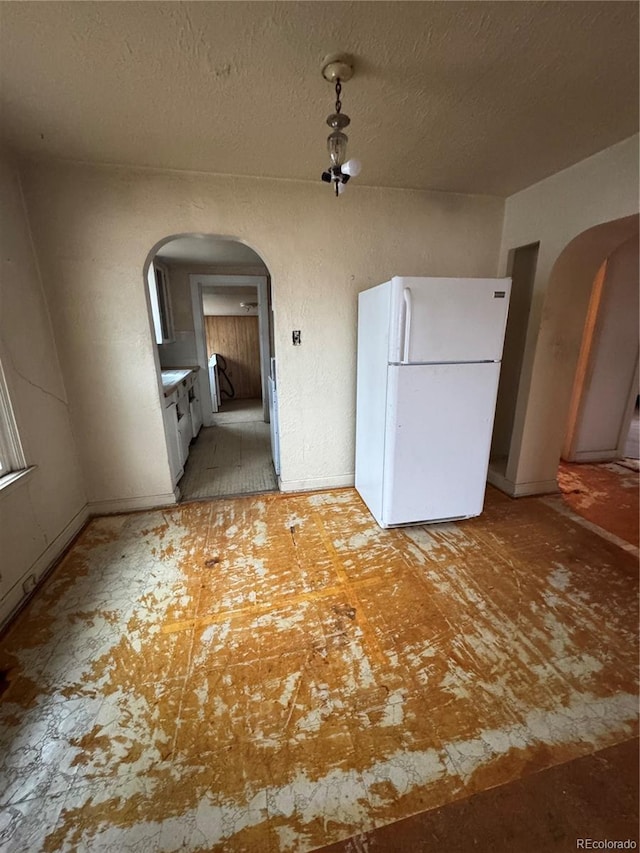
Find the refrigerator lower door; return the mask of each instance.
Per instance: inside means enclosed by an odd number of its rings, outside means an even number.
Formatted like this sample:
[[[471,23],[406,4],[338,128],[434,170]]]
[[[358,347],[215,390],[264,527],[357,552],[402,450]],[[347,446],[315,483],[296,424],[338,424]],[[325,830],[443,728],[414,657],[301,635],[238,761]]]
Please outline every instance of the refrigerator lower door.
[[[471,517],[481,514],[483,505],[500,366],[496,363],[389,366],[383,484],[382,517],[378,520],[382,527]]]

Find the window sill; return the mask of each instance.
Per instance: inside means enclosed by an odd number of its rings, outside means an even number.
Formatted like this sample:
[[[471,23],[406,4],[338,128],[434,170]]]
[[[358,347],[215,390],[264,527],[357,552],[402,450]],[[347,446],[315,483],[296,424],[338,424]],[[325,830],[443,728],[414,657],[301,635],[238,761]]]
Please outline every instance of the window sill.
[[[31,466],[27,468],[12,472],[4,476],[0,477],[0,498],[5,496],[17,486],[25,483],[37,468],[37,466]]]

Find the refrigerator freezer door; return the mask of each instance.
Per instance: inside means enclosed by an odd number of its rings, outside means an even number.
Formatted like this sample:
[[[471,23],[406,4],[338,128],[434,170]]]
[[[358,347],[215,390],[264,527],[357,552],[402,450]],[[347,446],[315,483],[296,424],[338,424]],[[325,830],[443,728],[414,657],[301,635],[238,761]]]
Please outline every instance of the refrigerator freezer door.
[[[496,363],[389,366],[382,511],[378,521],[383,527],[427,521],[434,521],[480,515],[483,506],[500,364]]]
[[[426,363],[496,361],[501,359],[511,285],[511,279],[474,279],[395,277],[392,281],[392,312],[389,348],[389,363]]]

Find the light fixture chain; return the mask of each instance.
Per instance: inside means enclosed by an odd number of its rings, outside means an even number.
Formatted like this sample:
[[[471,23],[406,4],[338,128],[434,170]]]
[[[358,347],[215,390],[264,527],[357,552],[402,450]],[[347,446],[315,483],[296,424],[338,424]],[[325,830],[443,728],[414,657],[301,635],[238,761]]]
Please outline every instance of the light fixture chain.
[[[354,159],[346,160],[348,138],[343,130],[350,125],[350,119],[348,115],[342,113],[342,80],[350,81],[353,73],[353,67],[349,57],[336,56],[326,58],[322,71],[322,75],[326,81],[333,83],[335,88],[335,112],[327,117],[326,123],[332,130],[327,139],[327,145],[330,161],[329,167],[321,175],[322,181],[331,185],[336,196],[342,195],[348,181],[359,174],[360,168],[359,161]]]

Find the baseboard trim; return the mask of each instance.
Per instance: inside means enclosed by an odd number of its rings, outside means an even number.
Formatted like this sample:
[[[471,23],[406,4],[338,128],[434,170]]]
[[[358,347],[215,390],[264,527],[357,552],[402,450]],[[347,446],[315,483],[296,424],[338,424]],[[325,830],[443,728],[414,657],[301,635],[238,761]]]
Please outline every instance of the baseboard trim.
[[[498,472],[489,470],[487,476],[487,481],[501,491],[512,497],[524,497],[526,496],[555,494],[560,491],[556,480],[537,481],[526,483],[515,483],[509,480]]]
[[[279,490],[286,493],[291,492],[299,492],[348,487],[353,487],[355,482],[355,476],[353,473],[345,475],[338,475],[330,477],[316,478],[311,478],[293,481],[286,481],[279,477]]]
[[[5,595],[0,605],[0,628],[7,624],[27,602],[39,588],[42,582],[58,562],[62,555],[87,522],[90,516],[89,508],[86,503],[68,523],[58,535],[54,538],[40,555],[24,572]],[[34,575],[34,585],[30,592],[25,594],[23,587],[24,582]]]
[[[155,495],[149,495],[132,498],[117,499],[108,501],[93,501],[88,503],[89,513],[93,516],[115,514],[133,511],[148,510],[177,504],[180,494],[178,486],[174,491]]]
[[[609,451],[585,451],[577,452],[574,454],[572,459],[567,461],[575,463],[600,462],[613,462],[620,458],[620,455],[614,450]]]

